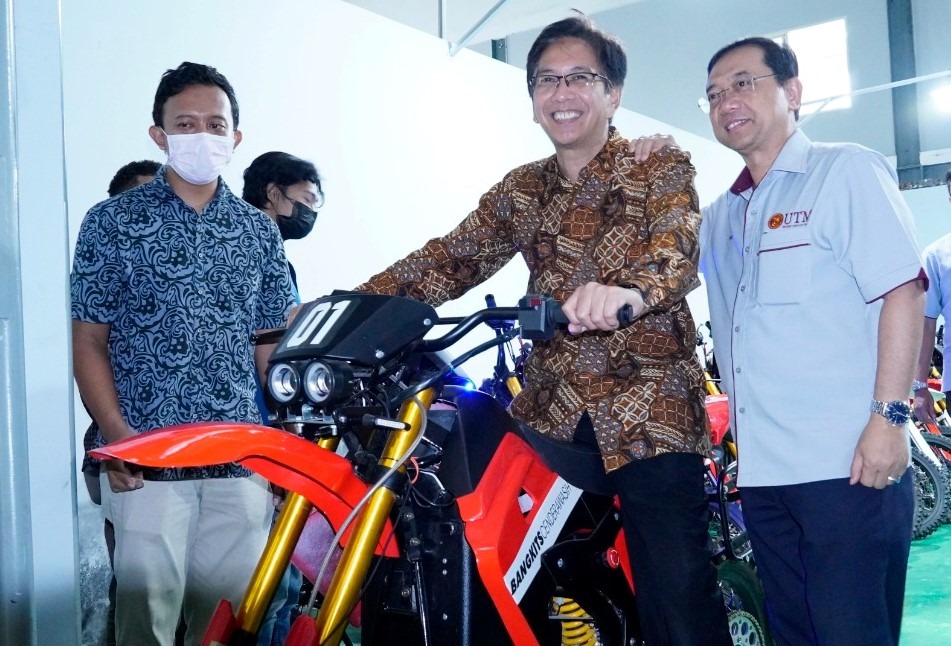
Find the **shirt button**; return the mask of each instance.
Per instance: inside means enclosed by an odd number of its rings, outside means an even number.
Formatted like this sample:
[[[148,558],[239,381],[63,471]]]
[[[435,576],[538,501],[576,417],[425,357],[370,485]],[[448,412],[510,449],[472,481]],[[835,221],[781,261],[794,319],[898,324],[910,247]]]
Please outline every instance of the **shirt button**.
[[[198,291],[199,295],[203,295],[204,294],[204,290],[203,289],[199,289]]]
[[[746,246],[744,251],[748,253],[750,251],[750,247],[748,246]]]
[[[739,332],[740,331],[740,327],[738,326],[737,325],[734,329],[735,332]]]
[[[745,285],[741,285],[740,287],[740,291],[743,292],[745,292],[746,287]]]
[[[740,413],[745,413],[745,408],[743,407],[741,407],[738,409]]]
[[[735,372],[738,374],[740,374],[742,371],[741,367],[737,367],[736,369],[735,367]]]

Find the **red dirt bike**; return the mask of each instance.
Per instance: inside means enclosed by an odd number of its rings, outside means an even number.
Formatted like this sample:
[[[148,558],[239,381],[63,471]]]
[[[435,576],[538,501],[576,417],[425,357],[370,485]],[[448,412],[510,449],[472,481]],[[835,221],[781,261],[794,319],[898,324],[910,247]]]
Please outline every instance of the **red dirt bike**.
[[[401,297],[340,293],[304,305],[271,357],[267,382],[283,430],[248,424],[226,423],[189,424],[144,434],[97,450],[97,457],[151,466],[186,466],[238,462],[290,492],[239,607],[222,601],[202,644],[253,644],[278,581],[292,556],[312,581],[320,581],[316,619],[305,613],[295,620],[286,643],[291,646],[341,643],[348,623],[360,625],[363,646],[399,645],[635,645],[640,643],[632,580],[616,500],[580,491],[547,468],[502,405],[485,393],[444,385],[452,370],[471,356],[520,335],[528,340],[550,338],[563,315],[555,302],[548,297],[526,296],[517,307],[486,309],[464,318],[439,318],[433,307]],[[747,564],[732,560],[719,572],[736,644],[768,644],[761,589]],[[520,324],[438,368],[432,358],[484,321],[514,319]],[[300,537],[325,518],[335,536],[303,554],[294,552]],[[423,339],[438,324],[454,326],[440,338]],[[337,453],[342,439],[348,451]]]

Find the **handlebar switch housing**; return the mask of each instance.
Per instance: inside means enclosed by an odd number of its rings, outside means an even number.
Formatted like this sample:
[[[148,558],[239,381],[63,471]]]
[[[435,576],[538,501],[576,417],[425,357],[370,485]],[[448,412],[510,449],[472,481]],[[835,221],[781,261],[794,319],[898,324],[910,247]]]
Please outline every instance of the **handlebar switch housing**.
[[[527,295],[519,300],[519,322],[522,338],[530,340],[546,340],[554,337],[556,325],[563,325],[568,322],[559,305],[552,296],[532,295]]]

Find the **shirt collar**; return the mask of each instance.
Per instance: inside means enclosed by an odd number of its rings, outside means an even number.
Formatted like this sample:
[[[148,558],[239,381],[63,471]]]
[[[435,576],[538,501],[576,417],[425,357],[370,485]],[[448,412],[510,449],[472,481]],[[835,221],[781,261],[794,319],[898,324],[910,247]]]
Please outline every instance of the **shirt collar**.
[[[608,139],[600,151],[580,170],[577,183],[582,183],[593,175],[602,176],[610,173],[613,169],[619,156],[627,154],[627,142],[614,126],[609,126]],[[573,184],[562,175],[558,168],[556,155],[552,155],[544,164],[545,176],[545,183],[548,188],[555,188],[559,186],[569,187]]]
[[[168,197],[174,197],[180,199],[174,192],[167,179],[166,172],[168,167],[167,164],[161,166],[156,173],[155,178],[150,184],[154,186],[161,191]],[[215,195],[209,203],[209,206],[221,199],[228,197],[230,194],[230,190],[222,177],[219,176]]]
[[[808,153],[813,143],[798,127],[786,141],[770,168],[769,172],[777,171],[797,173],[805,173]],[[749,168],[745,166],[729,190],[734,194],[738,195],[753,187],[753,180]]]

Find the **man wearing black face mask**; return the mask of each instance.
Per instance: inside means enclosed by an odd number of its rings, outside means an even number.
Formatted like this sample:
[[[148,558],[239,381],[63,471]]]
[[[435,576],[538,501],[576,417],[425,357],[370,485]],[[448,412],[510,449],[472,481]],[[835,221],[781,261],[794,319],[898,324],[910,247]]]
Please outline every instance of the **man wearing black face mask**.
[[[245,171],[242,198],[265,213],[277,224],[283,241],[303,238],[311,232],[317,216],[317,208],[324,202],[320,177],[313,163],[284,152],[272,151],[263,154],[256,158]],[[258,646],[278,646],[284,644],[291,622],[291,611],[296,604],[302,583],[302,573],[291,563],[276,591],[267,615],[258,633]],[[269,413],[262,390],[259,386],[257,400],[264,421],[268,421]],[[295,270],[288,260],[288,266],[294,288],[296,301],[300,303]]]
[[[284,152],[272,151],[263,154],[256,158],[244,172],[243,199],[261,210],[276,222],[283,240],[301,239],[309,234],[313,227],[317,214],[316,209],[324,202],[320,178],[314,164]],[[288,263],[296,291],[297,285],[295,269]]]

